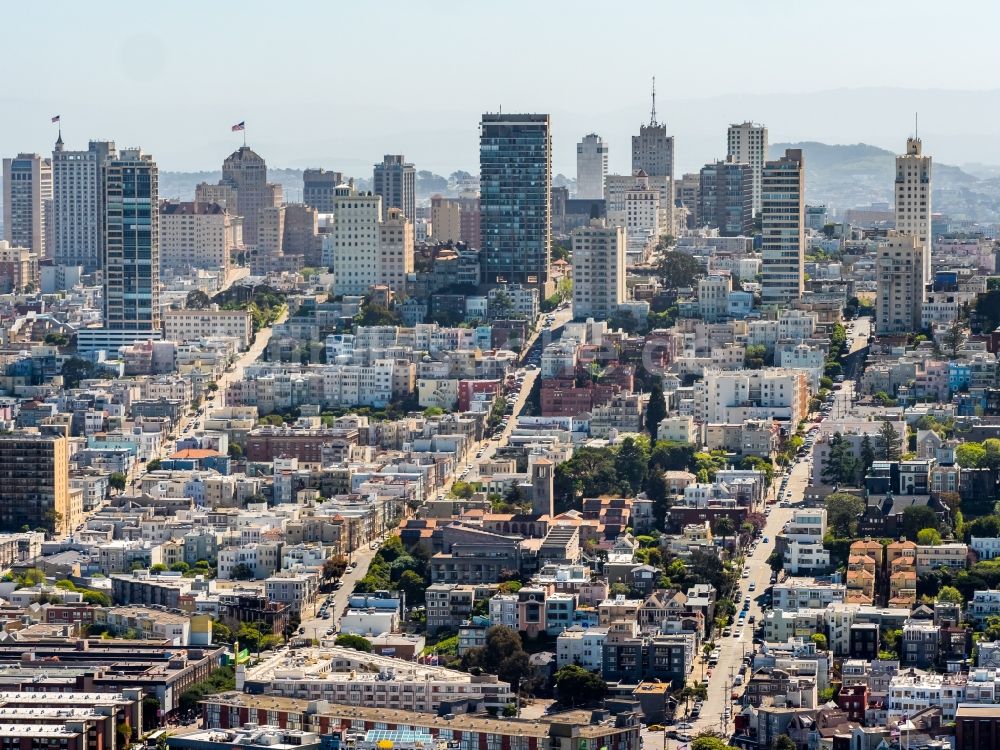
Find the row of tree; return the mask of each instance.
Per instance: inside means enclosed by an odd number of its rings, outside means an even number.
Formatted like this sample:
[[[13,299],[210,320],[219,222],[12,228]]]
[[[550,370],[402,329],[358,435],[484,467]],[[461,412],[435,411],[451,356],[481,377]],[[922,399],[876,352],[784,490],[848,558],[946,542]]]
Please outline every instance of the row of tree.
[[[884,420],[873,441],[867,433],[863,436],[857,457],[848,438],[836,431],[830,440],[828,453],[821,470],[821,477],[826,483],[844,486],[861,486],[872,464],[877,460],[893,461],[901,458],[903,454],[903,445],[902,438],[892,423]]]

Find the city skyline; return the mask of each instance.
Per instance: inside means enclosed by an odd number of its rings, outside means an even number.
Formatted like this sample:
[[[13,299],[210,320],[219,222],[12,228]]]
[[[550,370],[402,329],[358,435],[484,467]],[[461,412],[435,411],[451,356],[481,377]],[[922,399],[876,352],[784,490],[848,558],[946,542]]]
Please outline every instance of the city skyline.
[[[231,124],[246,121],[247,143],[278,169],[321,165],[365,176],[384,153],[404,153],[419,168],[443,174],[476,166],[478,116],[487,111],[543,112],[552,115],[554,173],[572,174],[577,141],[587,133],[598,132],[611,147],[610,173],[628,169],[628,139],[648,117],[650,78],[659,77],[658,117],[677,140],[676,176],[725,155],[724,129],[732,122],[766,121],[774,143],[808,140],[841,143],[863,142],[890,149],[911,131],[914,110],[921,111],[922,135],[943,163],[961,164],[972,159],[1000,164],[1000,151],[987,132],[995,106],[982,91],[991,89],[989,53],[973,46],[964,51],[961,67],[941,56],[923,61],[901,54],[910,29],[922,28],[921,4],[900,15],[891,7],[864,7],[866,27],[883,21],[899,31],[874,48],[858,34],[838,38],[836,66],[808,34],[786,38],[787,51],[798,58],[794,67],[755,56],[752,30],[782,29],[795,22],[822,31],[820,11],[774,2],[752,12],[734,3],[722,4],[732,23],[718,25],[705,9],[649,7],[648,20],[708,29],[728,53],[683,75],[671,74],[673,66],[652,48],[549,66],[545,85],[524,86],[531,64],[518,53],[538,40],[556,19],[570,30],[582,22],[547,8],[531,8],[537,23],[516,29],[509,63],[500,67],[460,47],[429,55],[425,39],[433,22],[440,24],[445,14],[394,6],[401,32],[388,52],[366,63],[366,76],[346,75],[335,61],[364,55],[364,40],[378,28],[374,12],[363,7],[310,9],[317,26],[352,30],[337,37],[331,57],[320,57],[321,49],[298,43],[300,15],[255,23],[261,5],[246,5],[245,48],[262,48],[266,54],[241,59],[241,74],[227,78],[227,95],[219,96],[214,86],[174,87],[170,81],[231,63],[229,46],[218,43],[229,16],[225,9],[199,9],[198,24],[189,24],[183,13],[149,10],[149,34],[123,34],[111,42],[110,63],[89,51],[86,30],[97,22],[83,9],[64,4],[57,15],[26,6],[6,11],[12,28],[45,27],[52,36],[51,54],[29,70],[4,80],[5,98],[17,116],[0,123],[0,139],[9,151],[48,153],[56,135],[39,126],[60,114],[67,144],[114,137],[120,145],[148,144],[167,171],[209,170],[242,142],[243,133],[230,133]],[[462,97],[427,97],[428,86],[395,87],[392,102],[369,96],[393,83],[400,64],[426,71],[428,78],[445,69]],[[90,97],[99,72],[110,87],[140,83],[161,87],[161,95],[139,107],[110,99],[93,108]],[[487,19],[485,9],[451,7],[446,30],[472,32],[488,20],[503,32],[516,18]],[[603,27],[612,50],[633,39],[623,20],[609,19]],[[556,60],[577,60],[588,35],[568,35],[554,47],[564,52]],[[837,112],[844,98],[867,110],[867,118],[815,117],[817,111]],[[683,59],[699,35],[679,35],[672,41],[674,53]],[[935,28],[938,34],[958,33],[961,19],[944,18]],[[26,35],[11,35],[11,54],[29,54]],[[735,80],[724,63],[740,59],[746,80]],[[132,53],[141,49],[145,55],[139,67]],[[916,83],[925,88],[907,91],[897,87]],[[999,12],[986,6],[982,21]],[[597,88],[615,92],[595,99]]]

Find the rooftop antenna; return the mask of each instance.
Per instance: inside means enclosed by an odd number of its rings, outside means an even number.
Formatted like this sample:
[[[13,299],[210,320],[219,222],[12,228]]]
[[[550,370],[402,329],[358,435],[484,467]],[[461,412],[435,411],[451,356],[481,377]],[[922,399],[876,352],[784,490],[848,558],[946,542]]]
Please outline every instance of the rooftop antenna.
[[[914,135],[915,139],[919,140],[918,116],[918,112],[915,112],[915,128]]]
[[[652,101],[651,112],[650,125],[654,127],[657,123],[656,119],[655,106],[655,74],[652,78]]]

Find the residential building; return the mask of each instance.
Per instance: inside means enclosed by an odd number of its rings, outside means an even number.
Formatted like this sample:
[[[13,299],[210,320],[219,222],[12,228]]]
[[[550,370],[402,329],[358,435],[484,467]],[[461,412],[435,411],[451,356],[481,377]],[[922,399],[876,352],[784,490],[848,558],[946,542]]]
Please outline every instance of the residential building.
[[[964,703],[959,703],[955,713],[955,750],[1000,750],[1000,705],[991,705]]]
[[[727,136],[727,156],[736,162],[749,164],[752,172],[752,209],[755,214],[760,213],[762,209],[762,174],[768,151],[768,131],[765,125],[749,122],[738,124],[731,124],[728,129]]]
[[[922,306],[926,293],[926,283],[924,279],[924,257],[926,249],[917,235],[890,231],[885,242],[879,244],[876,263],[877,283],[876,310],[876,333],[883,335],[899,334],[922,329]]]
[[[727,371],[706,367],[702,380],[694,384],[694,418],[706,423],[738,424],[750,419],[774,419],[795,426],[807,415],[809,394],[808,372],[779,368]]]
[[[107,162],[118,155],[114,142],[90,141],[86,151],[66,151],[60,135],[52,155],[52,255],[55,265],[82,266],[86,273],[92,273],[103,266],[104,240],[103,179]]]
[[[82,513],[82,492],[71,490],[69,484],[69,442],[67,438],[27,432],[0,435],[0,484],[4,501],[0,505],[0,528],[10,531],[17,530],[26,524],[33,528],[44,528],[61,535],[75,529]]]
[[[245,349],[249,346],[252,333],[252,317],[248,310],[225,310],[214,306],[209,309],[166,310],[163,315],[164,339],[180,343],[214,337],[223,337],[237,339],[240,349]]]
[[[46,235],[50,228],[52,201],[52,161],[37,154],[21,153],[15,157],[3,159],[3,238],[15,246],[30,249],[40,259],[50,257],[49,248],[51,237]]]
[[[585,136],[577,145],[577,181],[576,198],[581,199],[604,199],[604,181],[608,171],[608,147],[599,135],[591,133]]]
[[[718,229],[721,236],[749,236],[753,230],[753,170],[749,164],[726,160],[704,165],[700,172],[699,185],[699,202],[698,215],[700,223]]]
[[[328,171],[322,168],[310,168],[303,171],[303,202],[321,213],[333,213],[335,209],[334,203],[335,189],[344,182],[343,173],[335,171]]]
[[[15,246],[5,240],[0,240],[0,293],[5,294],[13,293],[17,294],[26,291],[38,291],[40,287],[38,256],[29,249]]]
[[[404,215],[401,209],[391,206],[386,213],[384,221],[378,227],[379,231],[377,277],[377,283],[386,286],[396,294],[401,294],[405,291],[407,276],[414,272],[414,228],[412,219]]]
[[[895,228],[897,232],[914,236],[921,251],[921,266],[922,274],[918,280],[921,289],[926,288],[930,282],[931,272],[932,235],[931,228],[932,207],[931,198],[932,158],[922,154],[922,142],[917,136],[907,139],[906,153],[896,157],[895,192]]]
[[[570,665],[578,665],[595,673],[603,668],[603,647],[609,631],[606,627],[586,627],[575,626],[562,631],[557,637],[557,663],[559,668]]]
[[[145,154],[139,149],[124,149],[107,164],[104,197],[106,239],[104,259],[104,328],[134,334],[139,338],[160,328],[159,237],[158,168],[151,155]]]
[[[439,195],[434,195],[431,200],[431,225],[432,237],[435,242],[454,243],[461,241],[461,232],[462,210],[458,201],[446,199]]]
[[[887,719],[894,720],[934,706],[939,707],[944,721],[954,721],[959,702],[965,699],[967,676],[962,674],[932,674],[913,669],[909,669],[891,678],[887,698]]]
[[[967,604],[967,616],[969,620],[978,625],[982,626],[985,622],[987,618],[991,616],[1000,615],[1000,590],[987,589],[974,591],[973,599]]]
[[[487,284],[518,283],[541,287],[547,297],[550,284],[551,189],[552,157],[550,119],[548,114],[487,114],[482,115],[480,143],[481,262],[483,270],[483,281]]]
[[[342,185],[335,190],[334,205],[336,218],[332,232],[332,257],[329,264],[333,266],[335,277],[335,294],[366,294],[370,288],[379,283],[379,247],[382,216],[381,196],[360,193],[351,186]]]
[[[382,162],[374,165],[373,174],[373,193],[382,198],[381,204],[382,220],[387,220],[391,208],[399,209],[411,223],[416,221],[416,171],[414,165],[406,162],[403,155],[386,154]]]
[[[258,231],[261,209],[279,207],[282,201],[282,189],[280,185],[267,183],[267,169],[265,160],[250,148],[243,145],[226,158],[222,167],[222,184],[231,187],[235,192],[235,207],[227,205],[229,211],[243,217],[243,236],[246,244],[256,246],[258,239]]]
[[[576,229],[571,232],[573,272],[573,316],[578,319],[606,320],[616,312],[619,305],[626,300],[625,268],[626,230],[620,226],[608,226],[606,221],[595,219],[590,222],[589,226]]]
[[[784,306],[801,298],[804,290],[805,200],[805,168],[802,151],[798,149],[787,149],[784,156],[777,160],[765,162],[762,175],[762,280],[761,299],[764,306]]]
[[[160,206],[160,268],[162,272],[189,273],[191,269],[206,269],[227,272],[232,264],[232,255],[242,244],[242,221],[240,217],[233,216],[222,206],[216,203],[178,202],[165,201]]]

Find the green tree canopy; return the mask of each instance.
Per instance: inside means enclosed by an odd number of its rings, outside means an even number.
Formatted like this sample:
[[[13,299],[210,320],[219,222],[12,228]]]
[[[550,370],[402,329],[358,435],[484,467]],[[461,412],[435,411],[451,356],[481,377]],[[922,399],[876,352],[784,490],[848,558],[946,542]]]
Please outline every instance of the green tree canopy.
[[[659,268],[659,275],[664,288],[671,290],[675,290],[679,288],[692,286],[696,279],[703,274],[702,266],[693,256],[677,251],[668,251],[663,253]]]
[[[936,514],[932,509],[925,505],[913,505],[905,508],[902,515],[902,531],[906,538],[912,541],[916,542],[920,531],[927,529],[937,529],[938,523],[938,518]]]
[[[854,485],[857,478],[857,460],[854,456],[850,443],[840,432],[835,432],[830,441],[829,450],[821,472],[822,479],[829,484],[844,485]]]
[[[856,536],[859,516],[864,512],[865,506],[864,501],[857,495],[841,492],[837,492],[829,495],[826,499],[827,518],[829,527],[834,536],[841,538],[850,538]]]
[[[664,394],[658,382],[652,386],[650,398],[647,404],[645,416],[646,428],[652,440],[656,441],[658,427],[660,423],[667,415],[667,409]]]
[[[961,593],[955,588],[951,586],[943,586],[938,592],[937,597],[939,601],[957,604],[964,605],[965,601]]]
[[[344,633],[337,636],[335,640],[335,645],[340,646],[362,652],[368,653],[372,653],[372,643],[367,639],[361,636],[353,634]]]
[[[892,422],[885,421],[879,429],[875,443],[875,449],[876,457],[881,460],[892,461],[900,459],[902,454],[902,439]]]
[[[604,698],[607,691],[607,685],[601,677],[577,665],[567,665],[558,671],[555,676],[555,684],[561,701],[586,704],[596,702]]]
[[[917,544],[927,546],[935,546],[940,544],[942,539],[939,531],[935,528],[925,528],[918,531],[916,540]]]

